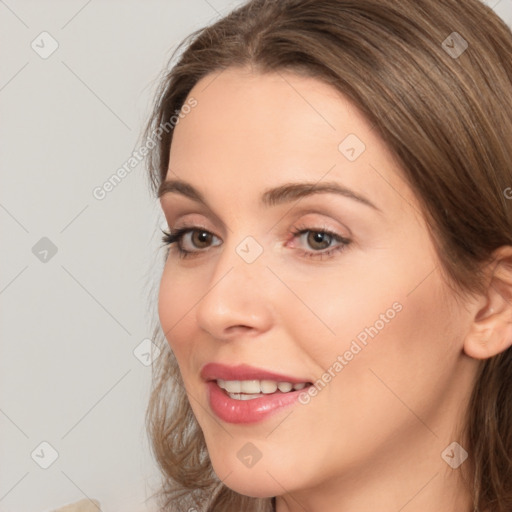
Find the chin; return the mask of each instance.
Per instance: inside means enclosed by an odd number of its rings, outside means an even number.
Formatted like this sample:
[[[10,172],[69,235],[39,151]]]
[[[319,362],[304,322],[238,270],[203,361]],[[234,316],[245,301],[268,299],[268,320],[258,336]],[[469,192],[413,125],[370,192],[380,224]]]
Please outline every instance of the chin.
[[[270,498],[283,493],[283,489],[271,476],[267,474],[255,478],[249,474],[243,475],[237,475],[233,473],[225,479],[224,484],[232,490],[239,494],[250,497],[257,498]]]
[[[226,486],[239,494],[256,498],[270,498],[283,493],[283,487],[278,483],[281,482],[285,487],[288,482],[285,482],[281,474],[282,468],[276,467],[274,465],[264,464],[262,460],[258,461],[253,467],[247,467],[235,456],[232,458],[226,457],[226,453],[219,453],[218,456],[211,457],[212,466],[215,473],[219,479],[223,481]]]

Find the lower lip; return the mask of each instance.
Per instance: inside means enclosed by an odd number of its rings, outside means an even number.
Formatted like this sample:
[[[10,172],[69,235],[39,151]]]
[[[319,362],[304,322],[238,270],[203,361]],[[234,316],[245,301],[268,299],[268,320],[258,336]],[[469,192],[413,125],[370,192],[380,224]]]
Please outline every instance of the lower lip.
[[[300,394],[304,390],[297,390],[284,393],[276,393],[265,395],[261,397],[248,400],[238,400],[230,398],[225,391],[219,387],[216,381],[209,381],[206,383],[208,390],[208,397],[211,408],[216,415],[225,422],[238,424],[259,422],[265,419],[271,415],[295,403],[298,399]]]

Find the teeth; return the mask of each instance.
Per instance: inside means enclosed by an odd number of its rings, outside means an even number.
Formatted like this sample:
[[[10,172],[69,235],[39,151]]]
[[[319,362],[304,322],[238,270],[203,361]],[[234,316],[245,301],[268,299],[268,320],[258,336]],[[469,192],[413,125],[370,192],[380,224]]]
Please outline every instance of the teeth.
[[[298,390],[302,389],[306,386],[305,382],[293,384],[288,382],[279,382],[268,380],[262,380],[230,381],[221,379],[217,379],[217,383],[221,388],[226,390],[234,398],[242,400],[245,400],[259,397],[262,394],[270,394],[274,393],[279,389],[280,392],[289,392],[292,390]]]
[[[260,393],[261,389],[259,380],[248,380],[246,381],[239,381],[240,383],[241,393],[250,394],[255,394]]]
[[[232,399],[243,400],[249,400],[257,398],[258,398],[264,395],[260,394],[253,394],[233,393],[228,393],[228,394]]]
[[[267,380],[262,380],[260,383],[261,392],[264,393],[269,393],[267,394],[273,393],[277,390],[278,386],[276,382],[275,381]]]
[[[241,381],[224,381],[224,389],[230,393],[240,393],[241,391]]]
[[[282,392],[289,392],[293,387],[293,385],[291,383],[287,382],[279,382],[278,385],[278,389]]]

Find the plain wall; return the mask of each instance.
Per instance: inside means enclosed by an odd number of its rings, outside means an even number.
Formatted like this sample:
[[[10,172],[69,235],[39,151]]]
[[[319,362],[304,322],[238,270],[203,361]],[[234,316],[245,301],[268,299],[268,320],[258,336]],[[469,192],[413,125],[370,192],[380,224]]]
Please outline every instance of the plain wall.
[[[148,497],[157,488],[159,476],[149,452],[144,426],[144,415],[149,392],[151,366],[143,363],[156,311],[156,282],[161,271],[160,227],[163,221],[157,201],[150,195],[143,162],[132,168],[128,159],[141,144],[141,131],[149,111],[156,81],[176,44],[184,37],[242,2],[222,0],[124,0],[22,1],[8,0],[0,3],[1,72],[0,77],[0,223],[2,230],[0,277],[0,512],[43,512],[88,497],[100,500],[103,512],[143,512],[155,509]],[[98,189],[125,163],[131,171],[101,199]],[[512,0],[486,2],[512,26]],[[53,449],[59,456],[51,464]],[[47,56],[56,42],[59,48]]]

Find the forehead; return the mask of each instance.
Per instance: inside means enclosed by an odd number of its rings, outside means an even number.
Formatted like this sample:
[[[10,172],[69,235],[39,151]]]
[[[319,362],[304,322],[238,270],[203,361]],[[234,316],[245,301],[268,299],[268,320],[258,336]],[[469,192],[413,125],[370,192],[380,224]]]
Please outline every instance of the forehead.
[[[246,188],[259,189],[297,180],[319,181],[323,179],[334,180],[374,197],[379,197],[383,208],[408,195],[410,201],[415,201],[404,182],[398,177],[399,163],[373,129],[372,125],[346,97],[331,86],[320,80],[287,72],[260,74],[246,68],[229,68],[202,78],[188,94],[197,101],[197,105],[181,119],[175,128],[171,147],[168,177],[178,177],[194,183],[199,188],[208,186],[207,195],[213,195],[216,188],[232,184],[231,192],[240,196]]]
[[[188,94],[197,100],[198,105],[188,119],[180,121],[180,127],[193,129],[197,135],[202,135],[206,132],[214,132],[216,139],[233,137],[234,132],[253,136],[247,143],[272,142],[265,148],[267,151],[278,144],[294,149],[304,139],[313,139],[317,143],[325,141],[326,147],[349,130],[363,137],[367,132],[371,132],[372,126],[338,90],[318,79],[283,71],[263,74],[251,71],[251,69],[238,67],[225,69],[202,78]]]

